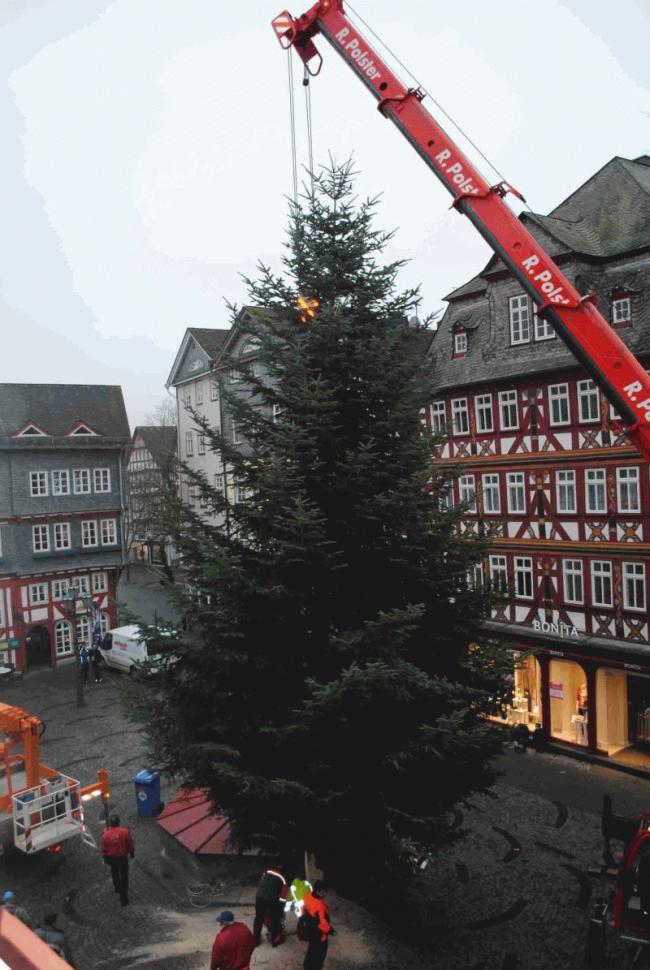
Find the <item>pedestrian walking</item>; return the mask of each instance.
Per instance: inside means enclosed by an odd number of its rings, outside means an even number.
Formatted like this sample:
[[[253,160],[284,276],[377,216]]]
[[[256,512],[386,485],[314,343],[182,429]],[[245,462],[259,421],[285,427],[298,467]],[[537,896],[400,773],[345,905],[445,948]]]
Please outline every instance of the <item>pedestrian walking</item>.
[[[284,906],[287,892],[287,884],[282,866],[277,865],[274,869],[267,869],[262,876],[257,890],[255,904],[255,916],[253,930],[256,946],[260,946],[262,929],[264,923],[268,924],[273,948],[279,945],[285,941],[283,925]]]
[[[122,906],[128,905],[129,858],[134,859],[134,843],[130,830],[126,827],[120,825],[120,818],[116,815],[112,815],[108,826],[103,833],[101,841],[101,853],[105,863],[110,867],[115,892],[119,894]]]
[[[216,918],[221,927],[214,940],[211,957],[210,970],[250,970],[250,960],[256,945],[254,937],[250,930],[244,923],[235,921],[234,914],[230,911],[224,911]]]
[[[321,970],[324,964],[328,948],[329,937],[336,934],[330,922],[329,909],[325,901],[328,890],[324,880],[317,880],[312,891],[308,891],[305,895],[303,901],[304,908],[301,920],[307,934],[308,944],[303,965],[303,970]]]
[[[35,928],[34,932],[73,968],[75,966],[71,950],[66,936],[63,930],[57,924],[57,913],[50,913],[44,916],[42,925]]]
[[[88,682],[90,659],[90,655],[85,643],[79,652],[79,661],[81,669],[81,675],[83,684],[86,685]]]
[[[13,891],[8,890],[3,894],[2,901],[2,907],[20,920],[31,929],[33,929],[34,923],[27,911],[23,907],[18,904],[16,896]]]
[[[97,685],[102,683],[102,674],[101,670],[102,662],[102,657],[98,645],[94,644],[90,653],[90,662],[92,666],[94,681]]]

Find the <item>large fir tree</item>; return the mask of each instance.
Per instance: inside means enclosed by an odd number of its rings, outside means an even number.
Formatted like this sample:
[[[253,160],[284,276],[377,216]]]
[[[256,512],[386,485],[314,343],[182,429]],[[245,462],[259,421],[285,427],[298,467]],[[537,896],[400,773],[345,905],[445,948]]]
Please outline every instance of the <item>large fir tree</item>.
[[[439,839],[445,814],[458,799],[487,784],[494,739],[480,716],[487,699],[466,650],[488,608],[488,594],[467,584],[466,576],[483,551],[477,539],[459,536],[463,510],[440,503],[449,484],[433,463],[434,443],[421,417],[433,394],[426,349],[432,331],[408,319],[417,294],[396,292],[398,262],[384,263],[381,255],[390,237],[374,226],[376,202],[355,200],[351,165],[332,165],[315,179],[314,190],[292,213],[282,277],[261,266],[258,280],[248,281],[251,303],[262,310],[238,318],[257,343],[258,376],[235,358],[246,384],[222,383],[223,402],[245,439],[243,448],[205,425],[210,446],[222,452],[231,478],[246,488],[247,500],[233,505],[199,476],[190,476],[221,523],[211,527],[173,501],[172,518],[192,588],[200,593],[192,605],[192,631],[179,662],[163,677],[149,727],[161,762],[193,784],[205,786],[230,819],[238,844],[294,856],[310,848],[333,878],[350,890],[359,872],[366,888]],[[321,303],[315,318],[304,325],[295,306],[299,293]]]

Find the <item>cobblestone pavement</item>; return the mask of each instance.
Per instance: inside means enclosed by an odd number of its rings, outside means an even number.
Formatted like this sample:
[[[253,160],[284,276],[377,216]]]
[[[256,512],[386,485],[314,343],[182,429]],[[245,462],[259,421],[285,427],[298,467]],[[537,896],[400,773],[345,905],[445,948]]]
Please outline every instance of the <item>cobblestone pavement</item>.
[[[119,582],[117,596],[118,602],[125,605],[144,620],[150,623],[154,622],[156,617],[171,620],[179,620],[179,614],[177,608],[170,603],[165,591],[161,585],[158,570],[142,564],[130,564],[128,577],[125,569]]]
[[[74,671],[70,666],[26,675],[22,683],[6,689],[1,700],[23,706],[48,723],[42,742],[42,760],[87,784],[101,765],[109,768],[113,808],[134,831],[137,857],[131,869],[131,905],[122,910],[97,852],[77,839],[67,843],[61,858],[7,853],[1,862],[1,890],[12,888],[35,919],[55,908],[70,938],[79,970],[118,970],[129,967],[154,967],[163,970],[207,970],[216,913],[226,905],[251,924],[257,860],[200,860],[186,853],[151,820],[137,818],[131,777],[142,767],[150,767],[141,728],[126,716],[120,696],[121,674],[108,674],[103,685],[87,689],[87,707],[75,707]],[[587,875],[588,869],[602,859],[598,817],[562,799],[559,782],[549,796],[516,788],[517,768],[510,761],[506,783],[500,781],[486,794],[476,795],[458,807],[453,819],[459,842],[443,851],[422,877],[422,889],[437,923],[425,955],[398,943],[362,909],[336,897],[332,901],[333,916],[340,931],[331,944],[326,970],[501,970],[573,970],[581,965],[590,903],[609,886]],[[292,935],[286,945],[273,951],[267,944],[257,950],[251,967],[267,970],[299,970],[305,951]],[[542,784],[549,771],[566,772],[568,791],[579,791],[581,778],[591,777],[591,766],[552,755],[532,755]],[[187,882],[213,880],[225,882],[227,895],[203,911],[188,906]],[[90,832],[98,842],[102,829],[100,808],[92,802],[88,817]],[[535,775],[528,760],[521,761],[521,773],[530,789]],[[648,803],[646,783],[640,782],[637,809]],[[616,797],[620,776],[611,772],[607,789]],[[613,951],[608,964],[611,970],[624,966]],[[173,789],[165,785],[161,796],[166,800]]]

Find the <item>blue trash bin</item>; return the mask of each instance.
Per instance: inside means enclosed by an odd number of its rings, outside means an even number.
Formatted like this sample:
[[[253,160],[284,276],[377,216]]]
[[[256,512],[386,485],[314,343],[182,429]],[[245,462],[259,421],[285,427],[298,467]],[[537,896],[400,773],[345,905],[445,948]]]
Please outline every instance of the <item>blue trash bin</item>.
[[[157,814],[161,806],[160,795],[160,773],[156,771],[151,772],[144,769],[131,778],[135,785],[137,812],[138,816],[143,817],[152,817]]]

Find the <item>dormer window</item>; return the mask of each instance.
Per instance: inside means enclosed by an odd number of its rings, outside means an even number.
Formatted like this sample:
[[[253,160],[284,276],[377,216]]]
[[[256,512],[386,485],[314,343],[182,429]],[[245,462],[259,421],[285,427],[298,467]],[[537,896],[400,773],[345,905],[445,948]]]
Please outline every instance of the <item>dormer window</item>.
[[[467,335],[465,331],[460,331],[454,334],[454,356],[464,356],[467,352]]]
[[[82,423],[72,428],[68,433],[68,436],[96,436],[97,432],[84,423]]]
[[[611,301],[611,321],[613,326],[621,325],[627,325],[631,323],[631,298],[628,296],[619,296]]]
[[[14,436],[16,437],[27,436],[47,436],[48,432],[34,422],[30,421],[17,431]]]
[[[44,436],[44,432],[39,429],[33,425],[29,425],[26,429],[20,432],[20,436]]]
[[[530,342],[531,330],[531,321],[530,304],[527,296],[522,294],[510,298],[509,303],[510,332],[511,338],[511,344],[514,345]]]

